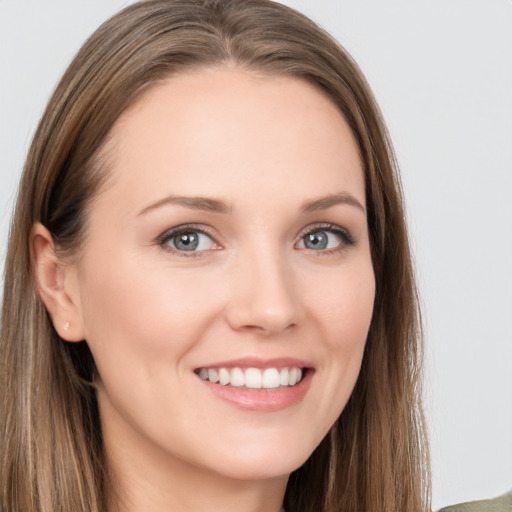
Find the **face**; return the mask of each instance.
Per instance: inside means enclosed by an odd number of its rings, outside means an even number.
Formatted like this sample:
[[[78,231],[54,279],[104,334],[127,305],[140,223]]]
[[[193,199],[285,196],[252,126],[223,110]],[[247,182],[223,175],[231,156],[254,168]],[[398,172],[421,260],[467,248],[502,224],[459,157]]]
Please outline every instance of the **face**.
[[[114,454],[120,446],[137,453],[136,462],[158,459],[161,464],[195,468],[231,478],[260,479],[289,474],[306,460],[342,411],[356,382],[373,309],[374,285],[366,217],[363,170],[354,138],[337,108],[316,88],[296,78],[264,76],[236,70],[218,69],[191,72],[170,78],[144,94],[116,123],[109,145],[112,178],[91,205],[86,243],[76,274],[75,298],[80,307],[82,328],[97,365],[98,397],[106,445]]]

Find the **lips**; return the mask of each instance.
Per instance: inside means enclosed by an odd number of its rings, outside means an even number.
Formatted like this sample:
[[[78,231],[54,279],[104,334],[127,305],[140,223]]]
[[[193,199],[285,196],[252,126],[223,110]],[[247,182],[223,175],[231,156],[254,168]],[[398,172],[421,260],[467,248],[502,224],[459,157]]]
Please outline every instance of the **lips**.
[[[292,406],[300,402],[306,394],[310,386],[315,371],[310,363],[292,358],[265,360],[250,358],[216,363],[199,367],[194,372],[205,386],[215,397],[236,407],[246,410],[264,412],[276,412]]]

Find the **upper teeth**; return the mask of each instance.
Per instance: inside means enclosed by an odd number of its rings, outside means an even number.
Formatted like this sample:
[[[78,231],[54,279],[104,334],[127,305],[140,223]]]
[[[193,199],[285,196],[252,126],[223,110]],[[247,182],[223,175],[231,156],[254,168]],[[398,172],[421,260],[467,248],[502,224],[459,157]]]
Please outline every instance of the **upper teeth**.
[[[292,386],[300,382],[302,375],[302,371],[299,367],[284,368],[279,370],[276,368],[268,368],[263,370],[258,368],[248,368],[244,370],[238,367],[230,368],[201,368],[198,373],[200,377],[213,383],[218,383],[222,385],[229,385],[237,387],[244,387],[255,389],[265,388],[266,389],[277,388],[280,386]]]

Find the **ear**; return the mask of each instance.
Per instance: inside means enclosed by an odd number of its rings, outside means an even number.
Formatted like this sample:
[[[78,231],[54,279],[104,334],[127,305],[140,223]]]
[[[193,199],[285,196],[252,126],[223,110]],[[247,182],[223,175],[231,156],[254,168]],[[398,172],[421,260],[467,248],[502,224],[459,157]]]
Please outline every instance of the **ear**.
[[[81,341],[85,338],[81,311],[79,282],[76,265],[67,265],[57,256],[52,236],[48,230],[40,223],[35,223],[31,231],[30,244],[32,263],[38,292],[50,316],[55,329],[62,339],[72,342]]]

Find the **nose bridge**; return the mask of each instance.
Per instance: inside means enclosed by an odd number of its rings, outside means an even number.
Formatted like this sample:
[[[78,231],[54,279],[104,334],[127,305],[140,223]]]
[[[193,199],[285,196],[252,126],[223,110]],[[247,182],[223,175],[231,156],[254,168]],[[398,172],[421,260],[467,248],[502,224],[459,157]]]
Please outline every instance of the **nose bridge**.
[[[262,243],[255,247],[249,248],[238,255],[237,270],[232,277],[235,281],[233,285],[234,293],[231,299],[229,319],[232,326],[237,329],[249,329],[261,331],[267,334],[276,333],[294,325],[298,322],[298,298],[295,292],[293,273],[285,254],[277,246],[267,243]]]

